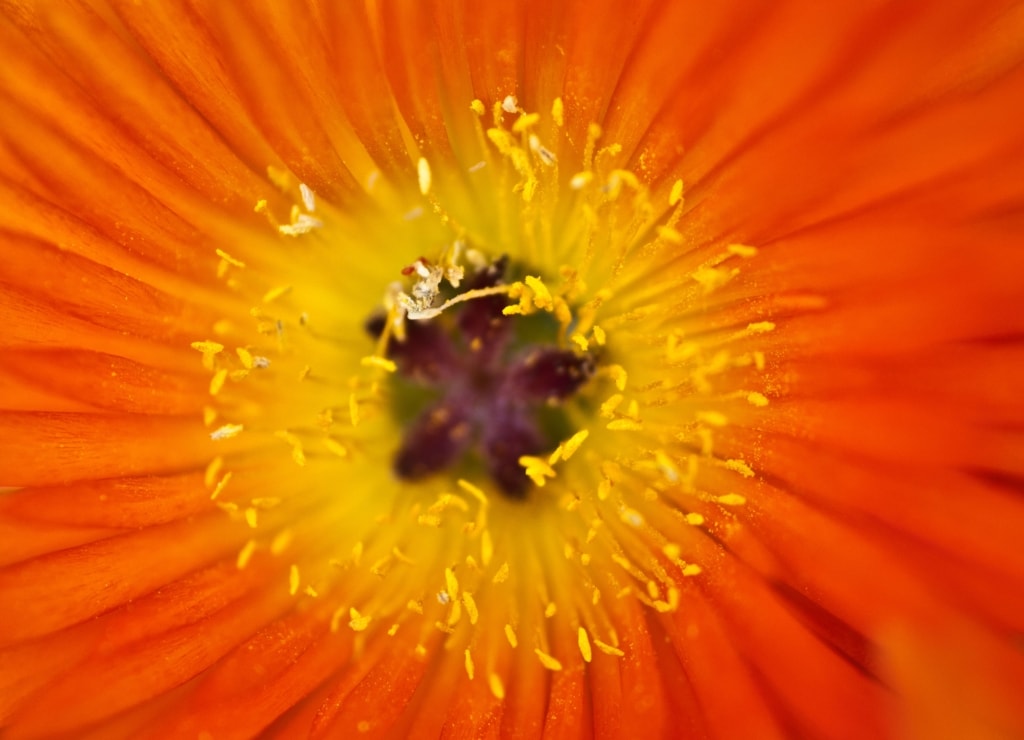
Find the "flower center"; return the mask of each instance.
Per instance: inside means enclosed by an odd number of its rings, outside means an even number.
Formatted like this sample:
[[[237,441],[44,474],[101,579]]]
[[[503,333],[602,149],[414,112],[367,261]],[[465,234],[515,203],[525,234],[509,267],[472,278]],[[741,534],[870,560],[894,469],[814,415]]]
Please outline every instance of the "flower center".
[[[418,480],[453,467],[469,468],[463,477],[472,477],[475,467],[482,467],[501,491],[511,498],[524,498],[531,483],[526,471],[531,457],[556,447],[569,425],[561,409],[593,374],[596,359],[590,351],[560,349],[556,343],[557,326],[546,313],[528,317],[504,312],[513,305],[507,295],[485,292],[503,285],[509,262],[505,257],[477,268],[462,296],[480,296],[455,306],[452,313],[407,322],[401,338],[390,336],[386,342],[385,357],[397,364],[393,384],[412,386],[393,390],[397,416],[409,420],[393,464],[395,473],[404,480]],[[379,313],[367,321],[367,330],[376,338],[384,333],[388,319]],[[432,278],[428,263],[421,259],[416,264],[425,275],[413,290]],[[418,294],[425,296],[430,291],[421,287]],[[420,407],[411,414],[409,406]],[[423,306],[427,314],[434,307]]]
[[[619,144],[600,145],[601,127],[571,125],[558,98],[548,118],[522,110],[511,95],[490,106],[472,100],[467,131],[447,157],[437,151],[417,160],[415,181],[370,171],[355,208],[321,203],[292,174],[267,170],[281,194],[255,204],[271,223],[275,241],[236,255],[218,249],[218,275],[232,293],[231,313],[213,327],[213,337],[192,343],[212,377],[204,421],[219,452],[205,473],[213,502],[243,526],[237,568],[265,559],[295,599],[321,600],[332,631],[385,632],[415,646],[415,656],[460,650],[470,679],[479,664],[495,697],[504,696],[503,671],[513,650],[529,649],[545,670],[558,671],[573,651],[590,663],[596,651],[619,658],[626,654],[613,620],[628,598],[664,613],[679,608],[683,579],[701,574],[694,530],[713,520],[722,532],[755,472],[726,434],[765,407],[763,335],[775,327],[741,291],[724,300],[719,294],[758,250],[742,244],[703,244],[698,226],[681,233],[683,182],[658,181],[653,191],[621,163]],[[396,267],[419,253],[432,255],[412,262],[399,282]],[[275,484],[281,496],[251,495]],[[488,245],[489,258],[471,245]]]

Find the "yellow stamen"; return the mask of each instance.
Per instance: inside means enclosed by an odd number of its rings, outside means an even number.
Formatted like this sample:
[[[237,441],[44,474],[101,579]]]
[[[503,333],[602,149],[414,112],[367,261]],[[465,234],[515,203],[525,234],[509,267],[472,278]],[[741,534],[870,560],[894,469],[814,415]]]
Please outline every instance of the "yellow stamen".
[[[584,627],[580,626],[578,629],[578,645],[582,656],[585,662],[589,663],[592,659],[592,650],[588,635]]]
[[[418,161],[417,165],[418,183],[421,194],[425,196],[430,192],[432,177],[430,166],[426,159],[421,157]]]
[[[533,650],[543,666],[547,669],[553,671],[562,671],[562,664],[552,656],[538,649]]]
[[[218,394],[223,387],[228,377],[228,369],[221,369],[216,372],[210,382],[209,387],[209,391],[210,395],[215,396]]]
[[[247,566],[256,550],[257,544],[255,540],[249,539],[239,552],[236,559],[236,566],[238,570],[242,570]]]
[[[371,620],[370,615],[363,615],[354,607],[350,607],[349,612],[350,620],[348,624],[353,631],[360,632],[365,630]]]

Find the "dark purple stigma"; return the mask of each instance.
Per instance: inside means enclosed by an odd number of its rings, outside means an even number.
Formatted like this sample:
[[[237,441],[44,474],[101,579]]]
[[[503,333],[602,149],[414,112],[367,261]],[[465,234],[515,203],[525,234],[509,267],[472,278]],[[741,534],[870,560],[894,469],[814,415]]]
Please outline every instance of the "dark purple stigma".
[[[511,498],[524,498],[531,484],[518,460],[525,455],[536,455],[553,449],[562,439],[549,428],[550,411],[572,397],[593,374],[595,358],[517,336],[517,326],[528,319],[501,313],[510,302],[503,294],[469,300],[430,320],[406,320],[404,341],[389,338],[385,354],[397,364],[396,383],[405,383],[428,393],[432,399],[407,425],[394,461],[394,472],[403,480],[419,480],[469,461],[481,463],[496,485]],[[466,290],[486,288],[501,284],[508,262],[504,257],[473,275],[467,282]],[[375,315],[366,324],[367,332],[377,338],[384,329],[384,317]]]

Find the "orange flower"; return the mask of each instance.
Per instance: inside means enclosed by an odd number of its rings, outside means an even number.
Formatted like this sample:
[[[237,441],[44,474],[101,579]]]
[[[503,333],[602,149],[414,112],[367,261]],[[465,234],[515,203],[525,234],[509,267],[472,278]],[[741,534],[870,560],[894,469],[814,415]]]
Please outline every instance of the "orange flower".
[[[393,2],[389,3],[112,3],[9,3],[0,22],[1,305],[6,325],[0,382],[0,728],[14,737],[485,736],[522,737],[1023,737],[1024,515],[1022,212],[1024,205],[1024,13],[1018,3]]]

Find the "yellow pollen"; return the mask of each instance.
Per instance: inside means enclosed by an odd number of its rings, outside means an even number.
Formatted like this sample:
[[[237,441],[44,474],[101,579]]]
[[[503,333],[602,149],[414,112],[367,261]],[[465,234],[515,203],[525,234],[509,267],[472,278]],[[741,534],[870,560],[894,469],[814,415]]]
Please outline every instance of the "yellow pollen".
[[[618,648],[604,642],[595,638],[593,641],[593,645],[606,654],[618,657],[622,657],[625,655],[623,651]]]
[[[249,539],[239,552],[236,559],[236,566],[238,570],[243,570],[250,561],[256,549],[257,545],[256,541]]]
[[[190,346],[202,354],[202,359],[203,367],[208,370],[213,370],[215,356],[224,349],[224,345],[208,340],[202,341],[192,342]]]
[[[562,451],[561,456],[563,460],[568,460],[580,447],[589,435],[589,430],[581,430],[575,434],[568,440],[562,444]]]
[[[462,599],[470,624],[475,625],[477,622],[479,614],[475,601],[469,592],[463,592]]]
[[[508,580],[509,574],[509,565],[506,561],[498,570],[493,579],[492,577],[492,582],[497,583],[503,583]]]
[[[216,457],[208,464],[204,474],[204,482],[207,487],[211,487],[217,478],[224,464],[224,460],[221,456]]]
[[[564,126],[564,104],[561,97],[557,97],[552,101],[551,114],[554,123],[560,128]]]
[[[527,476],[539,487],[543,487],[546,482],[546,478],[554,478],[556,475],[555,471],[547,461],[538,457],[526,455],[519,458],[518,462],[524,469]]]
[[[407,602],[406,608],[411,611],[418,614],[422,615],[424,612],[423,604],[420,601],[411,600]]]
[[[729,459],[724,462],[724,467],[727,469],[738,473],[744,477],[751,477],[754,475],[754,471],[744,461],[737,459]]]
[[[469,679],[473,681],[475,671],[473,662],[470,651],[467,647],[464,652],[465,659],[464,662],[466,672]]]
[[[614,394],[607,399],[601,404],[599,412],[602,417],[607,418],[611,418],[619,405],[623,402],[624,398],[623,394]]]
[[[327,449],[329,451],[339,457],[344,458],[348,456],[348,451],[341,443],[334,439],[326,436],[323,441],[324,445]]]
[[[766,321],[761,322],[751,323],[747,325],[746,331],[750,333],[765,333],[773,331],[776,327],[775,322]]]
[[[702,568],[698,565],[694,564],[687,564],[682,568],[682,572],[683,576],[690,577],[698,575],[702,572]]]
[[[679,478],[679,472],[671,458],[662,450],[655,451],[655,458],[658,466],[670,482],[676,482]]]
[[[732,493],[717,496],[715,500],[720,504],[728,506],[740,506],[746,504],[746,498],[739,494]]]
[[[229,264],[238,268],[245,268],[247,264],[233,257],[226,252],[218,248],[216,251],[217,256]]]
[[[426,647],[421,644],[417,644],[414,650],[414,652],[418,658],[423,658],[427,655],[427,651]]]
[[[543,309],[550,309],[553,305],[552,295],[546,285],[539,277],[531,276],[527,276],[524,281],[533,293],[532,300],[537,307]]]
[[[418,161],[417,165],[418,183],[421,194],[426,196],[430,190],[432,177],[430,166],[426,159],[421,157]]]
[[[292,452],[291,456],[294,462],[301,467],[305,465],[306,460],[302,444],[298,437],[292,433],[285,430],[276,431],[274,436],[290,445]]]
[[[357,426],[360,418],[358,401],[354,392],[349,394],[349,413],[352,426]]]
[[[504,628],[504,632],[508,642],[512,648],[516,648],[518,644],[517,638],[515,632],[513,628],[510,624],[506,624]]]
[[[478,500],[483,505],[488,505],[488,500],[482,489],[481,489],[465,479],[460,479],[456,482],[458,486]]]
[[[494,673],[489,673],[488,680],[489,687],[492,693],[497,699],[502,700],[504,699],[505,695],[504,687],[500,677]]]
[[[588,635],[584,627],[580,626],[578,629],[578,646],[584,661],[588,663],[592,661],[592,651]]]
[[[253,507],[247,507],[244,511],[244,518],[249,527],[255,529],[258,525],[258,510]]]
[[[258,509],[262,509],[264,510],[271,509],[281,504],[282,500],[277,497],[258,497],[252,499],[250,503]]]
[[[350,607],[349,612],[350,620],[348,624],[353,631],[360,632],[365,630],[371,620],[371,617],[367,615],[363,615],[354,607]]]
[[[217,484],[210,496],[210,500],[215,500],[224,490],[231,479],[233,474],[229,471],[224,474],[224,475]]]
[[[293,187],[293,181],[290,173],[285,170],[275,167],[271,165],[266,168],[268,178],[277,188],[283,192],[287,192]]]
[[[340,626],[341,622],[345,615],[345,607],[338,607],[332,614],[330,624],[330,632],[337,632]]]
[[[447,627],[452,627],[456,625],[461,618],[462,612],[461,602],[457,601],[453,601],[451,604],[451,609],[447,621]]]
[[[690,512],[685,517],[687,523],[693,526],[700,526],[705,523],[705,518],[701,514],[694,512]],[[676,556],[678,558],[678,552]]]
[[[216,396],[224,386],[228,376],[228,369],[220,369],[215,373],[210,382],[209,387],[209,391],[210,395]]]
[[[486,111],[485,107],[482,101],[478,99],[474,99],[470,104],[470,109],[478,116],[483,116]]]
[[[293,596],[297,593],[300,582],[300,575],[298,565],[292,564],[289,571],[289,594]]]
[[[732,254],[745,258],[749,258],[755,256],[758,252],[757,247],[739,244],[731,244],[727,246],[727,251]]]
[[[558,671],[562,670],[562,664],[552,656],[542,651],[536,647],[534,651],[541,663],[546,669],[553,671]]]
[[[677,179],[672,186],[669,197],[669,206],[675,206],[682,200],[683,192],[683,182],[681,179]]]
[[[244,426],[240,424],[227,424],[220,427],[210,434],[211,439],[217,441],[232,438],[236,436],[244,430]]]
[[[768,405],[769,401],[766,396],[758,392],[749,392],[746,397],[747,402],[756,407],[763,407]]]
[[[622,366],[615,364],[617,365],[610,365],[605,368],[605,372],[612,378],[616,386],[619,391],[624,391],[627,383],[627,372]]]
[[[252,369],[254,366],[254,358],[250,351],[246,348],[238,347],[236,349],[236,353],[243,366],[247,369]]]
[[[659,238],[671,244],[676,245],[682,244],[684,239],[682,234],[673,228],[663,226],[659,226],[656,230]]]
[[[642,429],[641,423],[632,419],[617,419],[607,424],[605,428],[615,431],[638,431]]]
[[[512,124],[512,131],[518,133],[523,133],[535,125],[540,121],[541,117],[539,113],[524,113]]]
[[[458,598],[459,586],[457,579],[451,568],[445,568],[445,575],[446,589],[448,594],[453,601]]]
[[[643,518],[640,513],[633,509],[626,507],[621,510],[620,517],[623,522],[634,527],[640,527],[643,523]]]
[[[716,411],[701,411],[696,414],[696,419],[709,425],[715,427],[725,427],[728,423],[728,418],[720,412]]]
[[[581,190],[587,186],[594,178],[594,173],[590,171],[585,171],[574,174],[570,180],[570,188],[574,190]]]
[[[692,279],[701,285],[702,291],[705,295],[709,294],[726,284],[740,272],[736,269],[730,269],[710,267],[701,267],[690,273]]]
[[[404,553],[396,546],[391,551],[396,560],[402,563],[409,565],[415,565],[416,561]]]
[[[373,367],[392,373],[396,371],[397,367],[396,363],[386,358],[374,355],[361,358],[361,364],[365,367]]]
[[[283,286],[279,286],[272,288],[265,292],[262,298],[262,302],[265,304],[270,303],[288,293],[293,287],[289,285],[285,285]]]

